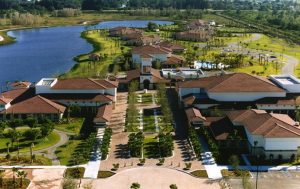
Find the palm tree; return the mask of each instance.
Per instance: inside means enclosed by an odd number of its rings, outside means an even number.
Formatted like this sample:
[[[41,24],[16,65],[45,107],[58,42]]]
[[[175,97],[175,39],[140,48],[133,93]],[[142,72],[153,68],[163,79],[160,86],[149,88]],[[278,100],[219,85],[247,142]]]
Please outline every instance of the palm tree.
[[[12,168],[13,176],[13,184],[15,187],[15,173],[17,173],[19,169],[15,167]]]
[[[4,171],[0,170],[0,187],[3,187],[3,183]]]
[[[8,155],[10,153],[9,148],[10,142],[6,142],[7,152]]]
[[[23,185],[23,179],[26,179],[28,173],[23,170],[20,171],[19,172],[18,170],[17,175],[20,179],[20,186],[22,189]]]

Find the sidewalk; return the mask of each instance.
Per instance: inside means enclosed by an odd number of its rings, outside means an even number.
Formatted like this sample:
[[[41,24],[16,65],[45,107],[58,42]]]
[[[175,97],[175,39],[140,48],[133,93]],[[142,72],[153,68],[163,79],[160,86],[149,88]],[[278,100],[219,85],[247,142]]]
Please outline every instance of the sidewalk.
[[[98,172],[100,167],[101,159],[101,153],[100,148],[104,133],[105,129],[106,128],[99,128],[97,131],[97,137],[96,135],[97,143],[96,145],[90,161],[88,163],[85,170],[84,174],[84,178],[95,178],[95,180],[98,176]]]

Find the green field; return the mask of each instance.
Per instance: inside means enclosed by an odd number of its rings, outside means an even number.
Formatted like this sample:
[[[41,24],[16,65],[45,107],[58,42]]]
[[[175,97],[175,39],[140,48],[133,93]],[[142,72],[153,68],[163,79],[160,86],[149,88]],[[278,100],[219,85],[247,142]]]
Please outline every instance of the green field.
[[[79,134],[79,133],[84,121],[84,118],[70,118],[70,123],[67,123],[66,119],[63,123],[60,123],[58,124],[54,127],[58,130],[66,132],[75,134]]]
[[[93,44],[94,48],[93,53],[103,56],[107,56],[101,60],[94,63],[93,65],[89,59],[89,54],[79,55],[75,59],[78,63],[68,72],[62,75],[61,78],[82,77],[105,77],[108,71],[109,65],[113,63],[118,57],[122,55],[121,46],[123,46],[123,53],[127,52],[129,48],[122,45],[118,39],[109,37],[107,32],[103,30],[92,30],[81,33],[82,35],[89,43]]]
[[[245,46],[248,48],[254,49],[258,49],[270,54],[273,52],[280,53],[295,57],[296,58],[300,61],[300,46],[298,45],[291,44],[282,39],[271,37],[269,37],[265,35],[263,35],[259,40],[253,41],[249,43]],[[298,77],[300,77],[300,64],[298,64],[298,65],[295,69],[295,75]]]
[[[35,141],[26,140],[23,138],[20,139],[19,148],[21,153],[28,152],[30,151],[30,146],[33,142],[34,143],[34,147],[33,150],[41,150],[52,146],[59,142],[60,138],[60,137],[56,132],[52,132],[50,135],[44,138],[40,139],[38,139]],[[7,151],[6,143],[9,142],[11,142],[11,140],[7,138],[1,138],[0,141],[0,152],[3,153]],[[14,142],[14,149],[11,149],[11,146],[10,148],[10,152],[16,152],[17,148],[17,142]]]

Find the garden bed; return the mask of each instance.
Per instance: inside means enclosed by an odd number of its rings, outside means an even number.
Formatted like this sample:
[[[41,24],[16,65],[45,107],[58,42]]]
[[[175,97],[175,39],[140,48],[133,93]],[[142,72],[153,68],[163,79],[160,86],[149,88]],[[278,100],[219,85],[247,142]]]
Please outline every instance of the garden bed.
[[[115,173],[110,171],[99,171],[98,174],[97,178],[107,178],[112,176],[116,174]]]
[[[190,174],[196,177],[204,178],[208,178],[208,174],[207,174],[206,170],[196,170],[190,173]]]
[[[221,173],[223,177],[228,178],[240,178],[245,176],[250,177],[251,175],[250,171],[246,170],[230,170],[225,169],[221,170]]]
[[[14,184],[13,178],[3,178],[2,184],[2,188],[1,186],[0,189],[25,189],[29,186],[30,182],[30,180],[28,179],[22,179],[22,183],[21,185],[21,180],[20,178],[16,178]]]
[[[33,163],[31,163],[30,156],[22,156],[22,154],[19,158],[19,160],[18,161],[16,156],[14,156],[9,159],[4,158],[6,157],[0,157],[0,165],[8,165],[12,166],[19,165],[52,165],[52,161],[50,159],[43,156],[37,155],[36,154],[34,160],[33,158]]]
[[[66,178],[70,178],[74,179],[83,178],[84,172],[85,172],[85,168],[83,167],[78,167],[74,168],[68,168],[65,170],[64,177]]]

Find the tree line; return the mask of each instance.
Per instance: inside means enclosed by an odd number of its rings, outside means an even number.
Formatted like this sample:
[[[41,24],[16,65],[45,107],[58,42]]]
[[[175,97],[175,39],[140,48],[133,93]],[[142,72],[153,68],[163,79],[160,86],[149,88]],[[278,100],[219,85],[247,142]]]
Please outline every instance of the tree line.
[[[25,0],[0,0],[0,10],[7,10],[12,9],[21,11],[24,10],[49,10],[51,11],[66,8],[70,8],[86,10],[102,10],[123,8],[128,9],[150,8],[153,9],[174,8],[175,9],[204,9],[227,10],[286,10],[291,9],[292,6],[295,9],[299,8],[299,4],[295,1],[290,0],[286,1],[281,0],[275,1],[263,1],[259,2],[251,1],[242,1],[236,0],[232,1],[228,0],[217,0],[213,1],[205,0],[126,0],[60,0],[39,0],[41,1],[33,0],[29,1]]]

